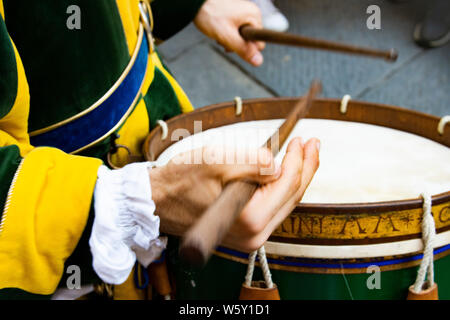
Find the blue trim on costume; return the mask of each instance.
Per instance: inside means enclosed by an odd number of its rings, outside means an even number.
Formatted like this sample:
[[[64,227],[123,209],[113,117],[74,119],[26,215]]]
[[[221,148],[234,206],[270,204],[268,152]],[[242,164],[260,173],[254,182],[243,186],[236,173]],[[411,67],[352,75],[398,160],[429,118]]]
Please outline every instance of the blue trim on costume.
[[[324,263],[307,262],[308,258],[297,258],[303,261],[288,261],[284,260],[267,258],[268,262],[272,264],[276,264],[280,265],[301,267],[320,268],[366,268],[373,265],[381,266],[385,266],[399,264],[413,261],[418,260],[423,258],[423,254],[419,254],[413,256],[397,259],[388,260],[382,261],[376,261],[364,263],[332,263],[328,264]],[[220,252],[241,258],[248,259],[248,254],[230,249],[222,247],[217,247],[216,251]],[[434,255],[450,250],[450,243],[440,248],[434,249]],[[310,259],[316,261],[321,259]]]
[[[133,278],[134,276],[134,282],[137,288],[142,290],[143,289],[147,288],[149,284],[149,277],[147,269],[143,267],[140,263],[136,262],[135,264],[134,273]],[[144,279],[144,283],[142,284],[140,283],[139,274],[139,268],[141,271],[141,273]]]
[[[128,74],[123,81],[113,93],[100,105],[88,113],[62,126],[41,134],[29,138],[33,146],[48,146],[55,147],[69,153],[77,150],[97,140],[114,128],[130,108],[135,98],[138,94],[146,72],[149,51],[147,38],[144,36],[136,59]]]

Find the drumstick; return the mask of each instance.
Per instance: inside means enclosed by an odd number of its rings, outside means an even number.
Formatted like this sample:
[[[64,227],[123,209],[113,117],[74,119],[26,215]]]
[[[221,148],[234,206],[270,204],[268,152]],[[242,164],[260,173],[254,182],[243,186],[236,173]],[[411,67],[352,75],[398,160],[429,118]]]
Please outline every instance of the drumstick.
[[[356,54],[382,58],[392,62],[396,61],[398,54],[395,49],[386,50],[386,51],[363,47],[356,46],[307,37],[264,29],[255,28],[248,25],[244,25],[239,30],[241,35],[245,40],[252,41],[262,41],[274,43],[310,48],[321,49],[346,53]]]
[[[259,184],[243,181],[235,181],[227,184],[218,198],[203,214],[197,222],[186,233],[180,248],[180,255],[181,259],[190,264],[196,266],[203,266],[207,261],[212,251],[223,239],[234,221],[241,212],[256,190]],[[305,116],[312,104],[314,97],[321,92],[321,86],[320,82],[314,81],[305,97],[299,100],[278,130],[264,145],[271,150],[273,155],[275,156],[286,140],[299,119]]]

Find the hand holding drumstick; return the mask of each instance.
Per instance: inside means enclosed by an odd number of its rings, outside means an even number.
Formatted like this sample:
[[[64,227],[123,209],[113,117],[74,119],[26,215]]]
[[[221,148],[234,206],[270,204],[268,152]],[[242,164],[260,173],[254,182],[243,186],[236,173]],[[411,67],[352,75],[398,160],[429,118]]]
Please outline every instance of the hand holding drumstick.
[[[246,252],[252,251],[260,247],[267,239],[276,227],[286,218],[301,199],[319,165],[319,150],[320,142],[316,139],[311,139],[304,144],[300,137],[296,137],[289,144],[280,168],[275,169],[271,175],[263,174],[265,169],[274,167],[274,157],[267,148],[259,148],[257,154],[257,164],[231,164],[184,164],[186,159],[192,159],[195,150],[178,155],[165,166],[150,171],[150,178],[152,189],[152,197],[156,204],[156,212],[160,217],[160,230],[169,234],[182,235],[196,222],[204,211],[213,204],[221,193],[225,185],[233,181],[240,180],[251,181],[260,185],[226,233],[221,244]],[[247,159],[251,156],[248,152],[244,154],[235,154],[233,159]],[[203,148],[203,154],[217,151],[210,148]],[[220,154],[229,154],[235,151],[226,150]]]
[[[241,58],[254,66],[260,66],[263,62],[263,56],[261,52],[264,48],[266,42],[312,49],[326,50],[343,53],[361,55],[376,58],[382,58],[390,62],[395,62],[398,56],[397,51],[393,49],[387,50],[382,50],[333,41],[319,39],[293,34],[268,30],[263,28],[260,10],[255,4],[249,1],[237,0],[208,0],[204,4],[195,18],[194,22],[198,29],[209,37],[215,40],[220,44],[228,51],[236,52]]]
[[[191,229],[189,229],[184,238],[180,248],[180,255],[183,260],[193,265],[201,265],[205,264],[214,249],[222,240],[224,236],[251,198],[258,187],[258,184],[242,180],[240,181],[234,181],[225,186],[222,192],[215,202],[204,212],[202,216]],[[267,141],[264,146],[270,150],[273,156],[276,156],[298,121],[305,116],[312,104],[313,99],[321,90],[321,84],[318,82],[313,82],[308,92],[292,109],[283,123]]]
[[[261,175],[261,169],[273,166],[273,157],[267,149],[263,148],[258,150],[258,162],[250,165],[208,164],[204,163],[196,165],[175,164],[186,158],[191,159],[196,150],[184,153],[163,167],[155,168],[150,171],[150,178],[152,190],[152,197],[156,205],[156,213],[160,218],[160,232],[181,236],[196,222],[204,211],[213,203],[227,183],[241,179],[261,184],[233,224],[221,244],[246,252],[250,252],[260,247],[268,238],[273,231],[291,212],[302,197],[313,176],[319,165],[319,150],[320,142],[316,139],[311,139],[304,144],[299,136],[290,141],[281,166],[270,175]],[[248,158],[250,154],[236,155],[239,159]],[[214,152],[214,149],[204,148],[203,152]]]

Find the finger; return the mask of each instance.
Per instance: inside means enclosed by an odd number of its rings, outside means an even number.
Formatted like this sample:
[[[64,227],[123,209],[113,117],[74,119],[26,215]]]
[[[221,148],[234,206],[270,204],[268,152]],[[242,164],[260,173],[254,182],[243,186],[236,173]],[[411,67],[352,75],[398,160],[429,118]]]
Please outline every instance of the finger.
[[[291,199],[282,206],[272,218],[272,219],[265,224],[259,232],[251,234],[247,233],[249,238],[245,242],[241,240],[241,244],[246,246],[240,249],[247,251],[253,251],[262,246],[267,240],[271,235],[276,228],[286,219],[295,207],[297,202],[295,201],[293,196]],[[239,245],[238,243],[234,245]]]
[[[248,24],[253,27],[258,28],[262,28],[263,26],[261,10],[260,9],[255,3],[249,2],[248,4],[247,2],[248,9],[247,7],[247,12],[245,15],[245,19],[243,23],[241,24]]]
[[[226,53],[230,53],[233,52],[232,49],[229,48],[224,45],[223,46],[219,41],[215,41],[218,43],[216,44],[222,45],[223,49],[224,49]]]
[[[250,42],[247,46],[246,52],[242,54],[247,58],[244,58],[245,60],[254,66],[257,67],[262,65],[264,61],[264,58],[258,47],[256,43],[252,42]]]
[[[317,139],[311,139],[303,146],[303,163],[301,175],[301,185],[298,192],[293,194],[275,210],[273,215],[266,214],[260,209],[267,208],[267,203],[263,202],[268,198],[260,193],[254,195],[253,207],[247,206],[243,213],[248,215],[244,224],[240,220],[235,227],[240,231],[245,231],[247,235],[246,239],[241,238],[237,241],[233,238],[228,239],[231,246],[243,251],[253,251],[260,247],[269,238],[272,233],[289,215],[298,203],[303,194],[310,182],[319,165],[319,159],[320,141]],[[296,145],[289,144],[288,149],[289,153],[295,154]],[[285,156],[284,163],[286,167],[289,159]],[[272,184],[280,183],[281,178]],[[259,212],[256,217],[255,212]]]
[[[264,60],[264,58],[257,45],[257,43],[253,42],[247,42],[244,46],[240,47],[236,52],[240,57],[252,65],[256,67],[257,67],[263,64]]]
[[[236,30],[231,33],[229,38],[227,39],[228,45],[224,46],[230,49],[240,56],[244,60],[254,66],[259,66],[263,63],[264,59],[262,54],[258,48],[262,46],[256,42],[250,41],[245,41],[240,35],[237,30]]]
[[[263,28],[262,18],[260,12],[259,8],[256,8],[256,10],[252,10],[252,13],[247,15],[247,18],[245,24],[259,29]],[[255,43],[259,51],[260,51],[264,50],[265,46],[265,42],[263,41],[257,41],[253,43]]]
[[[312,180],[313,177],[319,166],[320,162],[319,158],[320,146],[320,141],[315,138],[312,138],[305,144],[304,153],[302,175],[301,185],[299,189],[299,192],[297,196],[297,201],[300,201],[304,193]]]
[[[287,147],[286,152],[281,165],[281,173],[279,178],[271,184],[260,190],[262,197],[272,204],[265,207],[269,210],[274,210],[279,207],[297,191],[301,183],[301,174],[303,163],[303,144],[301,138],[294,138],[289,143]]]
[[[272,233],[289,215],[295,207],[297,203],[294,196],[293,196],[279,208],[274,216],[263,223],[261,220],[269,217],[259,214],[256,220],[250,227],[243,225],[239,219],[232,228],[226,240],[226,244],[233,248],[246,252],[254,251],[263,245],[265,241],[269,238]],[[238,234],[245,235],[238,238],[231,236],[234,234]]]
[[[289,143],[287,147],[286,152],[281,165],[281,173],[280,178],[260,190],[262,197],[272,204],[265,207],[269,210],[276,211],[276,208],[278,208],[297,191],[301,183],[301,173],[303,165],[303,144],[301,138],[294,138]]]
[[[284,221],[300,201],[306,189],[310,183],[319,165],[319,161],[320,141],[314,138],[309,140],[304,146],[304,152],[302,172],[301,185],[298,192],[297,192],[280,207],[270,221],[263,227],[261,232],[253,238],[254,245],[257,245],[269,237],[272,232]]]
[[[261,41],[259,41],[255,42],[256,45],[258,50],[261,51],[263,51],[265,48],[265,42]]]
[[[271,220],[264,229],[266,230],[274,230],[289,214],[293,209],[300,201],[305,191],[309,185],[314,175],[318,168],[319,164],[319,158],[320,142],[317,138],[312,138],[306,143],[303,148],[303,162],[301,172],[300,184],[297,191],[293,193],[289,199],[281,206],[273,216]]]
[[[238,221],[238,227],[242,230],[248,230],[252,233],[257,233],[263,230],[285,203],[297,193],[301,183],[301,173],[303,161],[303,148],[301,138],[294,138],[289,144],[281,168],[281,176],[275,181],[258,188],[253,197],[245,207]]]
[[[285,155],[282,162],[282,178],[285,179],[287,184],[291,184],[294,183],[294,185],[299,186],[301,182],[301,173],[303,166],[303,158],[304,154],[303,147],[303,141],[301,137],[294,137],[290,142],[287,147]]]
[[[267,148],[263,148],[248,150],[239,150],[223,148],[205,148],[203,158],[206,164],[210,164],[209,169],[211,173],[221,177],[223,184],[225,184],[233,180],[246,180],[263,184],[271,182],[277,179],[280,175],[281,169],[275,165],[274,158],[271,152]]]

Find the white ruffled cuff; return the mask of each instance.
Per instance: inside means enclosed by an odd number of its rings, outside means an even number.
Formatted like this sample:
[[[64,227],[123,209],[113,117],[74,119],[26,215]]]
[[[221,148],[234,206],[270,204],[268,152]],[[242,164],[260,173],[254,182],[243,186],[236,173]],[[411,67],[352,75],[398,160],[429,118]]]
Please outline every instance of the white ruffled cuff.
[[[145,162],[130,164],[120,169],[110,170],[105,166],[101,166],[98,171],[98,177],[94,193],[94,199],[95,217],[89,242],[93,258],[93,267],[98,276],[105,282],[111,284],[121,284],[127,279],[135,263],[136,259],[146,267],[160,255],[167,245],[167,239],[163,237],[159,238],[159,227],[160,221],[158,216],[154,215],[155,205],[152,199],[149,175],[150,163]]]

